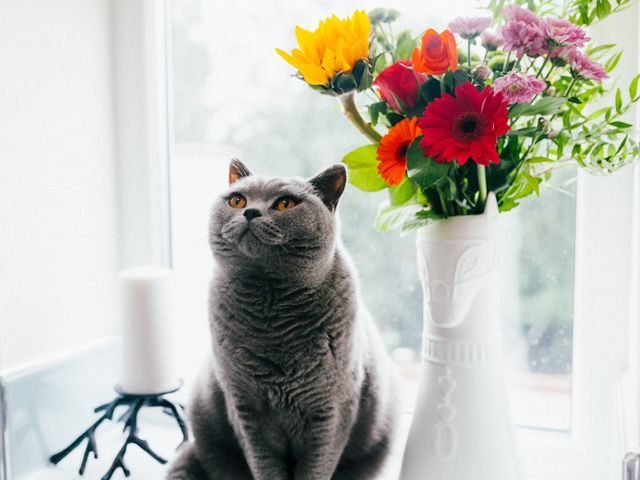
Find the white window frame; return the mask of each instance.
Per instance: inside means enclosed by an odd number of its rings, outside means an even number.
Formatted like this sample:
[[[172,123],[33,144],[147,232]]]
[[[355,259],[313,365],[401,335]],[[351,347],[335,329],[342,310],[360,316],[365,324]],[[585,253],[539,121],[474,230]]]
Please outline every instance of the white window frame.
[[[572,428],[570,433],[520,428],[518,436],[528,480],[606,480],[619,477],[623,452],[640,447],[640,408],[640,333],[637,297],[640,241],[638,230],[640,211],[640,165],[605,178],[597,178],[580,171],[578,180],[577,201],[572,394]],[[122,264],[126,266],[147,262],[171,265],[169,193],[169,162],[173,138],[171,129],[168,19],[166,0],[115,0],[114,5],[114,49],[116,57],[116,119],[121,197]],[[639,69],[638,32],[640,9],[635,3],[625,14],[616,16],[615,28],[607,28],[607,22],[593,30],[594,36],[602,41],[610,37],[625,48],[622,83],[626,85]]]
[[[119,194],[119,219],[121,267],[125,268],[148,263],[166,266],[171,266],[170,159],[173,135],[171,125],[169,63],[170,48],[167,24],[169,18],[167,0],[115,0],[112,4],[113,30],[115,123]]]

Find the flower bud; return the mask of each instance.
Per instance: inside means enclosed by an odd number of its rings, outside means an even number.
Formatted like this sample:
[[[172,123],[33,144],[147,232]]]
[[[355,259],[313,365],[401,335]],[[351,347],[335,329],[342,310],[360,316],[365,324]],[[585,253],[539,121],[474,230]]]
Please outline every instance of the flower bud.
[[[492,75],[493,74],[492,70],[488,68],[485,64],[481,64],[475,69],[474,74],[476,80],[480,82],[484,82],[489,79]]]

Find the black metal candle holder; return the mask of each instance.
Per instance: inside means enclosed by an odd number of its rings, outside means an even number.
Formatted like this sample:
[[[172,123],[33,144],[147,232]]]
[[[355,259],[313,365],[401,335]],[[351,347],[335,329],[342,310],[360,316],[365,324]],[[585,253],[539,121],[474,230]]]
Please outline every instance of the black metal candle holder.
[[[164,464],[168,462],[151,449],[147,441],[142,439],[138,436],[138,414],[143,407],[162,408],[164,413],[175,419],[181,431],[183,437],[182,444],[188,440],[188,430],[183,415],[183,406],[164,397],[179,390],[180,387],[170,391],[148,395],[141,395],[126,393],[116,386],[117,398],[110,402],[99,406],[93,410],[97,413],[104,412],[98,419],[66,448],[51,456],[50,460],[53,464],[57,464],[82,444],[85,439],[87,440],[83,457],[79,470],[80,475],[84,474],[91,453],[97,460],[98,454],[95,433],[99,426],[106,420],[112,421],[117,409],[121,407],[127,408],[116,421],[124,424],[123,432],[127,432],[126,438],[107,472],[101,480],[110,480],[115,471],[121,469],[126,477],[130,477],[130,472],[124,463],[124,459],[128,446],[132,444],[136,445],[159,463]]]

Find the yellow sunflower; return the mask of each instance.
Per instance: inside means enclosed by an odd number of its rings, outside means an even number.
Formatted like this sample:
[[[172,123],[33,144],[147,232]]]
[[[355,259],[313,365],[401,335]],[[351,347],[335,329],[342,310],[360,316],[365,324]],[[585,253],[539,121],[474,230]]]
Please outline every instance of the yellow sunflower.
[[[371,29],[370,21],[365,11],[358,10],[349,18],[341,19],[334,15],[320,22],[316,31],[310,31],[297,26],[295,32],[299,47],[292,50],[290,54],[280,49],[275,50],[282,58],[298,70],[306,82],[312,85],[323,86],[328,85],[337,73],[347,73],[351,71],[359,60],[368,59],[369,49],[369,37]]]

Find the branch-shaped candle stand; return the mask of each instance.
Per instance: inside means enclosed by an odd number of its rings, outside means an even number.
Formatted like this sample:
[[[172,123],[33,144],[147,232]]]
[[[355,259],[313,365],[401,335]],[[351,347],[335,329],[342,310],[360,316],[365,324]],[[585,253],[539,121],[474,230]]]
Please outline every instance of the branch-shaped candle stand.
[[[167,394],[174,393],[178,389],[157,394],[144,395],[130,394],[117,389],[118,397],[111,402],[100,406],[95,409],[96,413],[103,413],[99,418],[67,447],[59,452],[51,456],[50,461],[56,465],[82,444],[86,439],[86,445],[79,471],[80,476],[84,474],[90,454],[97,459],[98,455],[95,433],[99,426],[107,420],[112,421],[117,408],[127,407],[117,421],[124,424],[124,430],[127,434],[124,443],[118,452],[109,469],[101,480],[110,480],[113,474],[120,468],[126,477],[130,477],[130,472],[124,461],[127,449],[132,444],[137,446],[159,463],[164,464],[168,461],[152,450],[147,441],[138,436],[138,416],[141,410],[146,407],[153,408],[162,408],[164,413],[174,418],[183,435],[183,442],[188,441],[188,430],[182,413],[183,409],[181,405],[166,398]]]

